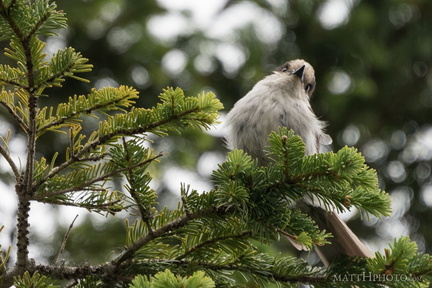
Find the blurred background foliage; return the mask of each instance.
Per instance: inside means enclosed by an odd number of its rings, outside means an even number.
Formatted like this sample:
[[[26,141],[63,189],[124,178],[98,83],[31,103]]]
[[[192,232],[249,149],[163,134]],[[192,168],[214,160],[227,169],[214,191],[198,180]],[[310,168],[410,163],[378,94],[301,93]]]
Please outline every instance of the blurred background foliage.
[[[378,171],[382,188],[392,195],[393,215],[385,220],[363,217],[354,211],[344,216],[357,234],[374,250],[381,249],[396,236],[408,235],[418,243],[421,251],[431,253],[432,230],[430,225],[432,200],[431,164],[432,154],[432,1],[424,0],[289,0],[190,0],[186,1],[170,0],[146,1],[130,0],[57,0],[58,7],[67,13],[69,28],[58,32],[60,36],[46,39],[48,54],[66,46],[72,46],[90,60],[95,67],[91,74],[83,75],[91,80],[90,85],[71,80],[66,82],[63,89],[51,89],[49,98],[42,99],[44,104],[52,106],[74,94],[87,94],[91,87],[115,86],[122,84],[135,86],[142,93],[137,106],[150,107],[158,101],[157,96],[165,86],[181,87],[189,95],[195,95],[203,91],[213,90],[224,104],[227,111],[261,79],[279,65],[290,59],[303,58],[314,66],[318,85],[311,103],[316,114],[330,123],[327,130],[334,140],[331,148],[335,151],[346,145],[357,147],[364,155],[369,165]],[[218,129],[209,133],[187,130],[181,135],[162,139],[154,138],[153,148],[169,153],[154,170],[154,186],[161,195],[161,206],[177,205],[180,182],[186,182],[198,190],[211,189],[210,173],[223,160],[226,153],[221,133]],[[124,242],[123,223],[110,218],[104,221],[84,216],[79,227],[73,229],[66,252],[72,261],[101,257],[101,261],[105,260],[107,250],[116,242],[118,247]],[[45,239],[45,243],[34,247],[43,258],[55,257],[66,227],[56,230],[35,232],[34,237]],[[43,154],[50,157],[64,141],[59,134],[40,139]],[[8,183],[4,169],[0,169],[4,183]],[[0,124],[1,133],[10,127],[6,124]]]

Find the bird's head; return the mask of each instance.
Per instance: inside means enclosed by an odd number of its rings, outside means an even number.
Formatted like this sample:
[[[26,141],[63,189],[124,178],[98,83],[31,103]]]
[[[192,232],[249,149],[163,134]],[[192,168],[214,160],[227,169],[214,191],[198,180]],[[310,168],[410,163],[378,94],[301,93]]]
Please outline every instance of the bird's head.
[[[308,96],[309,99],[313,93],[315,89],[315,75],[313,67],[307,62],[301,59],[297,59],[295,60],[291,60],[280,66],[274,71],[276,75],[277,74],[288,77],[290,84],[296,87],[300,86]]]

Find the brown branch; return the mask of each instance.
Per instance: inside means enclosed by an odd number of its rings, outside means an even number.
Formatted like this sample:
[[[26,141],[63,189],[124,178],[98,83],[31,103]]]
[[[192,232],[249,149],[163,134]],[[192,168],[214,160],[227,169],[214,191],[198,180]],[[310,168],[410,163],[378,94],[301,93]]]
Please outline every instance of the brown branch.
[[[58,264],[61,255],[63,254],[66,245],[67,239],[68,239],[73,226],[78,216],[79,215],[76,215],[72,222],[69,226],[69,227],[64,236],[61,247],[54,263]]]
[[[21,195],[25,193],[18,191],[18,194],[21,194],[18,198],[19,202],[18,204],[17,217],[17,260],[16,265],[19,270],[24,271],[26,270],[28,262],[28,252],[29,240],[28,236],[29,232],[28,228],[29,226],[28,217],[29,219],[30,204],[29,200],[22,196]],[[21,186],[18,183],[17,186]]]
[[[16,165],[13,161],[9,154],[4,148],[3,146],[0,146],[0,153],[8,163],[12,170],[15,176],[16,182],[18,183],[20,179],[21,175],[19,171],[17,166]]]

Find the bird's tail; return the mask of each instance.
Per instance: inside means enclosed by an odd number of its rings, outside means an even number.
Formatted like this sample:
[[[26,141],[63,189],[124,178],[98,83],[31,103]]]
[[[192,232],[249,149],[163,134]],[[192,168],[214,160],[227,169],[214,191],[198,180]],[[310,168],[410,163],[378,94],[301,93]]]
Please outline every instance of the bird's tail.
[[[335,213],[326,211],[319,207],[309,206],[311,205],[302,205],[301,210],[309,215],[317,224],[320,229],[330,233],[334,236],[327,240],[332,243],[321,246],[316,246],[316,252],[326,267],[337,257],[343,255],[351,257],[367,257],[371,258],[374,257],[373,253],[366,247],[339,216]]]

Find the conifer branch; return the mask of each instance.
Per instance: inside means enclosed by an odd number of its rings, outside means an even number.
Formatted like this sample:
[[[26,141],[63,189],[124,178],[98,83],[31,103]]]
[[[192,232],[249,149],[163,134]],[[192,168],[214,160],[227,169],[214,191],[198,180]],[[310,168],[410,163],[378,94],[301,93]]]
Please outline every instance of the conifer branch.
[[[204,269],[205,268],[215,271],[232,271],[243,272],[255,277],[267,278],[268,282],[278,282],[287,284],[292,283],[319,284],[317,283],[328,281],[327,276],[323,275],[316,276],[310,275],[296,275],[288,276],[280,274],[270,270],[261,269],[244,265],[235,264],[221,265],[210,263],[206,263],[206,261],[200,261],[198,265],[202,265]],[[189,263],[189,261],[184,261],[183,265],[192,264],[195,261],[191,261],[192,263]]]
[[[9,113],[17,122],[26,134],[28,134],[29,130],[27,123],[25,123],[21,117],[17,114],[15,110],[6,103],[2,101],[0,101],[0,105],[1,103],[6,109]]]
[[[177,114],[171,115],[165,119],[158,121],[152,122],[146,125],[140,125],[135,119],[130,123],[133,127],[122,128],[125,124],[119,126],[114,123],[109,123],[109,126],[105,121],[103,125],[111,127],[108,131],[99,131],[99,137],[83,146],[80,151],[68,160],[56,167],[46,175],[39,185],[48,179],[53,177],[72,165],[77,162],[81,161],[81,157],[87,153],[91,152],[95,148],[117,139],[122,136],[127,136],[143,134],[150,132],[157,134],[159,134],[168,128],[160,128],[159,130],[156,128],[162,127],[167,124],[186,117],[187,116],[196,112],[200,111],[200,107],[195,107]],[[115,122],[119,117],[123,120],[133,113],[138,114],[137,117],[141,114],[149,113],[147,109],[136,109],[126,114],[118,114],[112,117],[110,121]],[[202,121],[202,119],[186,118],[191,121],[195,120]]]
[[[59,205],[72,207],[83,208],[94,212],[99,213],[102,211],[106,212],[113,215],[118,212],[122,211],[124,209],[121,205],[117,205],[121,202],[121,200],[117,200],[103,203],[99,204],[100,203],[94,203],[96,204],[85,202],[87,203],[80,203],[72,202],[64,200],[58,201],[52,200],[54,201],[40,201],[40,202],[53,204],[57,204]]]
[[[121,254],[111,261],[112,264],[118,265],[132,258],[134,253],[154,239],[164,236],[167,232],[176,230],[183,227],[191,221],[198,218],[216,214],[217,215],[229,213],[232,213],[232,209],[225,207],[221,207],[217,208],[213,207],[208,210],[204,211],[199,211],[195,213],[191,213],[181,216],[174,220],[157,229],[152,230],[152,232],[145,235],[141,238],[134,242],[125,249]]]
[[[0,6],[4,12],[5,13],[2,13],[7,22],[8,22],[9,26],[15,34],[16,35],[18,39],[23,39],[24,37],[19,28],[17,24],[13,18],[10,14],[11,9],[16,5],[16,0],[12,0],[9,6],[4,6],[3,1],[0,1]]]
[[[227,235],[213,238],[200,243],[199,244],[189,248],[185,253],[175,258],[176,262],[182,260],[187,257],[194,252],[205,247],[206,246],[217,243],[224,240],[231,239],[244,239],[249,237],[252,235],[252,231],[245,231],[243,232],[238,234],[232,235]]]
[[[160,153],[142,162],[136,164],[130,167],[120,168],[121,169],[116,169],[108,173],[103,174],[97,177],[94,177],[87,181],[83,182],[76,186],[66,189],[39,194],[34,196],[33,200],[41,201],[42,202],[46,201],[46,198],[49,197],[60,195],[76,191],[80,191],[98,182],[106,181],[107,180],[114,176],[132,169],[146,165],[155,160],[163,156],[164,154]],[[91,190],[98,190],[93,188],[88,189]],[[105,190],[107,189],[102,189]]]
[[[1,78],[0,79],[0,83],[4,83],[8,85],[19,87],[25,88],[29,88],[26,86],[22,86],[21,83],[15,81],[11,79]]]
[[[129,100],[135,96],[132,90],[131,93],[122,95],[122,97],[118,98],[114,98],[108,101],[104,102],[101,101],[97,103],[83,107],[83,109],[76,109],[76,106],[73,112],[68,115],[62,115],[57,116],[55,120],[51,121],[38,129],[39,134],[41,134],[53,127],[61,127],[65,123],[71,120],[79,117],[83,115],[89,115],[96,111],[103,109],[110,110],[116,109],[120,110],[120,105],[126,106],[124,104],[125,100]],[[71,105],[75,99],[71,98],[68,104]],[[68,106],[63,104],[62,108],[58,108],[58,110],[63,109],[63,106]],[[120,90],[123,86],[119,88]]]
[[[147,227],[151,234],[153,232],[150,224],[149,221],[152,215],[151,214],[142,204],[135,188],[136,182],[136,180],[132,172],[134,168],[130,167],[132,168],[126,170],[127,178],[130,184],[130,189],[128,189],[131,196],[134,200],[137,206],[142,220],[146,223]],[[125,154],[125,158],[126,162],[130,162],[132,157],[131,156],[129,152],[128,145],[128,144],[123,136],[122,139],[122,144],[124,148]],[[161,155],[163,154],[158,154]]]

